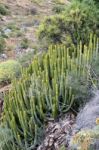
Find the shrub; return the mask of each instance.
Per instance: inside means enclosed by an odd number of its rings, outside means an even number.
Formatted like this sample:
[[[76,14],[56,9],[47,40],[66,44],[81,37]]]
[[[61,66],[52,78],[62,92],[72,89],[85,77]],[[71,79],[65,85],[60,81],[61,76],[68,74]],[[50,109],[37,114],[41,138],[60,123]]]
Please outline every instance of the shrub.
[[[0,83],[5,82],[10,82],[11,80],[14,76],[18,76],[18,75],[20,71],[20,64],[16,61],[13,60],[10,60],[0,63]]]
[[[76,150],[83,150],[81,149],[88,150],[94,150],[98,148],[99,146],[99,125],[98,125],[92,129],[86,129],[81,131],[74,135],[73,139],[71,141],[71,149],[74,150],[75,150],[76,147]]]
[[[97,33],[98,19],[99,13],[97,8],[93,2],[89,5],[89,3],[74,1],[72,3],[67,6],[66,10],[59,14],[45,18],[45,19],[41,24],[39,27],[38,34],[39,39],[43,41],[41,42],[44,43],[46,42],[47,44],[54,43],[64,43],[68,45],[68,46],[72,44],[71,43],[75,44],[76,47],[81,40],[83,46],[88,43],[89,37],[90,32]]]
[[[56,13],[60,13],[66,9],[66,6],[61,4],[56,4],[56,6],[55,4],[52,10],[52,11]]]
[[[7,8],[4,4],[0,4],[0,14],[3,15],[8,15],[9,13],[8,6]]]
[[[87,89],[92,83],[88,81],[90,81],[89,77],[88,67],[94,55],[97,59],[98,52],[96,51],[95,44],[96,38],[91,38],[90,42],[88,47],[84,46],[85,50],[82,54],[81,47],[81,43],[76,50],[75,47],[71,53],[71,50],[62,45],[51,46],[48,52],[43,54],[39,56],[37,55],[35,56],[32,64],[26,69],[22,71],[22,76],[20,80],[14,80],[12,90],[8,93],[10,94],[5,96],[4,104],[4,108],[3,123],[8,125],[8,127],[12,130],[15,141],[15,146],[17,146],[21,149],[31,149],[35,148],[39,144],[40,144],[43,133],[39,132],[44,130],[44,124],[48,118],[57,118],[60,113],[64,113],[68,111],[78,103],[80,103],[81,97],[83,95],[83,91],[79,88],[75,90],[75,86],[72,86],[71,82],[75,80],[73,77],[75,75],[78,80],[78,83],[80,83],[84,86],[87,85]],[[80,77],[84,78],[86,82],[84,84],[79,79]],[[78,92],[80,94],[80,98],[77,99]],[[86,94],[88,91],[86,88]],[[94,44],[91,42],[94,41]],[[83,99],[85,100],[85,96]]]
[[[26,49],[29,47],[29,42],[27,38],[24,38],[21,43],[21,48]]]
[[[77,0],[81,2],[83,1],[90,4],[91,2],[92,4],[92,2],[96,4],[97,7],[99,7],[99,1],[97,0]]]
[[[99,1],[98,0],[94,0],[96,4],[96,6],[97,4],[99,8]]]
[[[58,150],[66,150],[66,148],[67,147],[63,146]]]
[[[65,4],[65,0],[53,0],[53,3],[56,4],[61,4],[59,5],[64,4]]]
[[[13,31],[19,30],[20,28],[14,23],[9,23],[7,26],[7,28]]]
[[[6,47],[6,43],[4,38],[2,37],[0,37],[0,53],[2,53],[5,49]]]

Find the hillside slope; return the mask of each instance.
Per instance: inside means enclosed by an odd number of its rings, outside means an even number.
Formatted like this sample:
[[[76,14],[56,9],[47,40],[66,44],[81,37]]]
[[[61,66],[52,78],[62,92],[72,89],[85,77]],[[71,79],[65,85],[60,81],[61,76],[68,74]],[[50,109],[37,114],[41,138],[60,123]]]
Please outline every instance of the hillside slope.
[[[36,2],[32,1],[32,2],[29,0],[14,0],[16,1],[10,0],[1,0],[1,2],[0,3],[7,7],[9,11],[9,14],[5,16],[2,16],[0,20],[0,30],[4,32],[8,37],[6,40],[6,45],[7,43],[5,54],[6,52],[7,57],[14,58],[18,55],[16,54],[24,53],[25,50],[24,49],[20,49],[20,46],[23,39],[25,38],[29,40],[29,49],[34,48],[36,45],[37,47],[37,42],[36,31],[40,23],[44,17],[50,15],[52,12],[52,5],[53,5],[52,1],[41,1],[40,3],[35,1]]]

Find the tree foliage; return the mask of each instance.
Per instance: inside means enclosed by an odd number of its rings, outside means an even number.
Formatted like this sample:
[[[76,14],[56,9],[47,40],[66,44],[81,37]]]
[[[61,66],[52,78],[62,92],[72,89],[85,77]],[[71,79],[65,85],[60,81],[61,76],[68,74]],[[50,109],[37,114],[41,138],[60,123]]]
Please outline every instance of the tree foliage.
[[[76,46],[81,40],[83,45],[88,42],[89,38],[89,36],[90,32],[97,33],[98,21],[98,10],[96,6],[93,1],[89,3],[76,1],[73,1],[72,3],[68,5],[66,9],[60,13],[53,16],[47,17],[42,23],[39,28],[38,34],[39,40],[40,38],[43,42],[43,44],[46,40],[47,44],[54,43],[64,43],[68,45],[71,45],[71,43],[75,44]]]

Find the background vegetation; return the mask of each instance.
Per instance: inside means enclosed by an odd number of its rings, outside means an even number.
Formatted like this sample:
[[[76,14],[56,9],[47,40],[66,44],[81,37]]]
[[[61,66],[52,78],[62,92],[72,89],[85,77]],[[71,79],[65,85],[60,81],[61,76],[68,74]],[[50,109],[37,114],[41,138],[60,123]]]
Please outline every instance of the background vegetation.
[[[2,53],[5,49],[6,47],[6,43],[4,38],[2,37],[0,37],[0,53]]]
[[[94,1],[84,1],[80,2],[76,0],[77,1],[74,1],[67,6],[61,5],[58,4],[58,7],[57,5],[53,8],[56,12],[58,11],[58,15],[57,13],[55,15],[48,17],[43,21],[39,28],[38,35],[40,40],[42,40],[43,45],[46,41],[47,44],[54,43],[63,43],[69,46],[73,44],[72,43],[76,46],[81,41],[82,41],[82,45],[87,44],[89,39],[89,35],[91,31],[92,32],[98,34],[97,28],[99,23],[98,21],[99,19],[99,12],[96,5],[95,6]],[[65,7],[63,10],[63,6]],[[59,9],[57,10],[55,10],[55,9]],[[45,46],[47,46],[46,44]]]
[[[0,3],[0,14],[3,15],[8,15],[9,14],[9,10],[7,6],[5,5]]]
[[[21,69],[21,65],[16,61],[12,60],[10,60],[0,63],[0,83],[4,84],[12,82],[11,81],[11,78],[12,80],[14,76],[18,77],[19,74]]]

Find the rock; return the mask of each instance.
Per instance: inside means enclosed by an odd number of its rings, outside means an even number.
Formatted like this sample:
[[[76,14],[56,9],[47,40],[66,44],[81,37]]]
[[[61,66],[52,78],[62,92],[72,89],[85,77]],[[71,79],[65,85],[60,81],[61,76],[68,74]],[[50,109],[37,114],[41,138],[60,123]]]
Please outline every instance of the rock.
[[[35,50],[36,49],[28,48],[24,51],[27,53],[30,52],[34,52]]]
[[[70,137],[69,138],[68,142],[70,146],[69,146],[70,148],[75,147],[76,147],[75,150],[78,150],[77,145],[78,145],[77,141],[81,140],[80,139],[82,135],[84,141],[87,137],[92,139],[93,141],[92,140],[88,146],[92,145],[91,146],[91,149],[94,150],[99,150],[99,126],[97,130],[97,126],[96,121],[98,117],[99,119],[99,92],[98,90],[95,94],[94,98],[91,99],[78,114],[73,131]],[[80,142],[80,146],[85,145],[86,141]],[[74,146],[74,141],[75,142],[75,144]],[[76,138],[76,143],[75,141],[75,140]],[[84,149],[87,150],[87,149],[88,148]],[[97,141],[96,139],[97,136]],[[78,137],[78,140],[77,139]]]
[[[94,98],[91,99],[79,113],[76,120],[76,128],[75,129],[79,131],[79,130],[86,129],[91,129],[95,127],[96,125],[96,120],[99,116],[99,91],[96,92],[98,93],[96,93]]]
[[[40,24],[39,20],[33,20],[33,25],[36,26],[36,27],[40,25]]]
[[[6,16],[4,16],[1,18],[1,22],[2,21],[6,22],[7,19]]]
[[[0,60],[6,60],[8,58],[6,54],[1,54],[0,56]]]
[[[26,32],[27,30],[27,28],[25,24],[22,24],[20,27],[20,29],[22,32]]]
[[[31,9],[30,7],[30,12],[32,15],[36,15],[37,14],[37,10],[36,7],[32,7]]]
[[[4,30],[4,34],[7,35],[8,35],[12,32],[11,29],[8,28]]]

